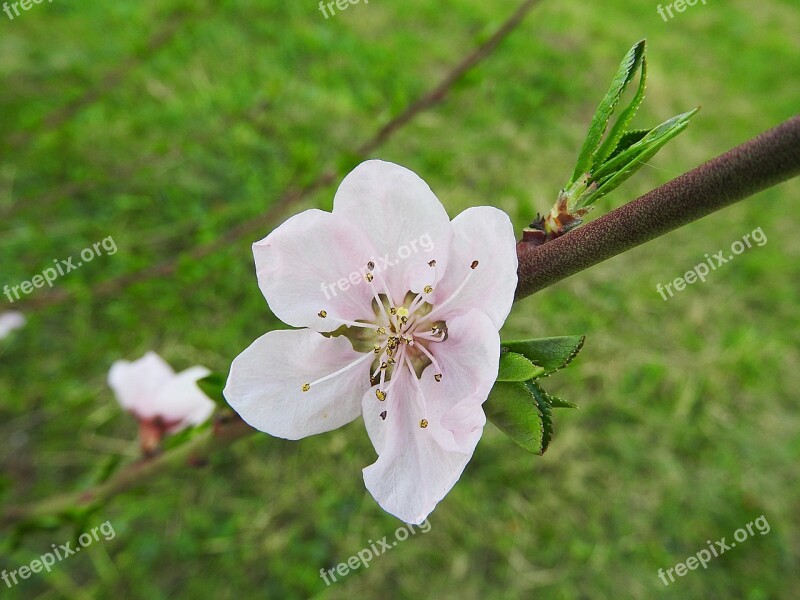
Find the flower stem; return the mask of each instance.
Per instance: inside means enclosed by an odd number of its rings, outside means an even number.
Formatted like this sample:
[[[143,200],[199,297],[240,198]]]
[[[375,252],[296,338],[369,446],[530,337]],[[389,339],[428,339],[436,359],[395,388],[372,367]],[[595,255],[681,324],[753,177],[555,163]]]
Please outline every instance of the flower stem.
[[[522,299],[567,277],[756,193],[800,174],[800,116],[796,116],[773,128],[613,211],[552,241],[539,245],[522,241],[517,246],[519,262],[516,300]]]

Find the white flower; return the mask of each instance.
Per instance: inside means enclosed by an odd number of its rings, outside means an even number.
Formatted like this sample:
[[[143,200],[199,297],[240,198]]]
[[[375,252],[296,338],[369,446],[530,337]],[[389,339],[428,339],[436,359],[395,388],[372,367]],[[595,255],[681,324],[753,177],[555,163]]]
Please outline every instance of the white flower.
[[[500,346],[499,331],[511,308],[517,281],[516,242],[512,225],[506,213],[491,207],[470,208],[451,221],[428,185],[412,172],[395,164],[368,160],[347,176],[337,191],[332,213],[311,209],[291,218],[254,246],[259,285],[275,315],[289,325],[305,329],[267,332],[234,360],[224,397],[252,427],[282,438],[295,439],[335,429],[363,415],[368,434],[380,458],[363,472],[367,488],[385,510],[410,523],[420,524],[459,479],[479,440],[486,420],[482,406],[497,376]],[[415,252],[398,251],[420,240],[428,241]]]
[[[26,319],[22,313],[15,311],[7,311],[0,314],[0,339],[7,337],[14,331],[25,326],[26,322]]]
[[[164,435],[178,432],[190,426],[202,424],[211,416],[215,407],[214,403],[197,387],[196,382],[211,373],[207,368],[196,366],[178,374],[156,353],[148,352],[143,358],[132,362],[122,360],[114,363],[109,372],[108,381],[122,407],[139,419],[142,445],[146,451],[152,451]]]

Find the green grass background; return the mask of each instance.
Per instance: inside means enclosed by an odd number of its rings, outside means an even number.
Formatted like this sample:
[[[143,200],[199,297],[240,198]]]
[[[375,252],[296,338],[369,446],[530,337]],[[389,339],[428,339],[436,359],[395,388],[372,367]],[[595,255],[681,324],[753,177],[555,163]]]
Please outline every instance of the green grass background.
[[[490,425],[461,480],[430,517],[431,532],[416,535],[328,589],[318,575],[399,527],[364,491],[360,470],[375,459],[362,423],[296,443],[256,435],[215,456],[207,467],[172,473],[100,510],[90,527],[110,519],[118,536],[60,564],[50,575],[37,575],[0,596],[13,599],[322,598],[493,598],[795,598],[800,591],[800,458],[798,294],[800,245],[796,181],[782,185],[578,275],[517,304],[502,334],[509,337],[586,333],[587,345],[574,366],[548,380],[549,390],[580,404],[580,411],[558,411],[554,444],[543,458],[526,455]],[[120,249],[57,282],[77,299],[29,314],[29,327],[0,343],[0,501],[26,502],[76,488],[106,455],[136,456],[136,424],[119,410],[104,380],[111,362],[156,350],[180,369],[199,363],[224,373],[236,354],[263,332],[279,326],[257,288],[249,246],[279,222],[200,261],[182,260],[177,275],[139,283],[111,297],[94,297],[96,284],[178,255],[265,211],[289,184],[307,182],[325,168],[346,166],[352,150],[484,40],[517,5],[513,0],[444,0],[440,2],[371,0],[325,20],[314,1],[54,2],[35,6],[12,21],[0,14],[0,284],[16,284],[109,235]],[[632,199],[797,112],[800,65],[800,13],[794,0],[708,0],[664,23],[652,2],[545,0],[497,52],[455,87],[445,103],[417,118],[372,155],[408,166],[425,178],[453,216],[468,206],[490,204],[506,209],[519,229],[550,204],[570,173],[588,121],[623,53],[639,38],[648,37],[649,87],[637,124],[649,125],[701,104],[692,126],[623,187],[604,200],[597,214]],[[758,227],[769,239],[666,302],[654,290]],[[772,527],[666,588],[656,575],[763,514]],[[0,568],[15,569],[72,535],[64,529],[29,536],[20,549],[0,555]],[[333,184],[281,216],[332,204]],[[147,40],[169,25],[176,33],[155,48]]]

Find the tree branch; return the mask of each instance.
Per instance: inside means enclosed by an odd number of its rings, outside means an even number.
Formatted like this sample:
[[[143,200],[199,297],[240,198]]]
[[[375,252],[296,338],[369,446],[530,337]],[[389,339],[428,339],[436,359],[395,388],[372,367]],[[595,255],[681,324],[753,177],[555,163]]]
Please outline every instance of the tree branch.
[[[518,243],[519,277],[516,299],[521,299],[574,274],[774,185],[800,174],[800,116],[796,116],[779,125],[657,188],[636,200],[558,238],[538,246],[524,242]]]
[[[598,219],[555,240],[536,247],[522,242],[518,243],[519,271],[518,300],[571,275],[771,186],[800,174],[800,117],[795,117]],[[255,431],[234,414],[219,417],[213,427],[180,447],[151,458],[145,458],[124,468],[107,481],[90,489],[59,496],[31,505],[5,508],[0,515],[0,526],[8,526],[21,521],[65,513],[106,501],[167,471],[185,466]]]

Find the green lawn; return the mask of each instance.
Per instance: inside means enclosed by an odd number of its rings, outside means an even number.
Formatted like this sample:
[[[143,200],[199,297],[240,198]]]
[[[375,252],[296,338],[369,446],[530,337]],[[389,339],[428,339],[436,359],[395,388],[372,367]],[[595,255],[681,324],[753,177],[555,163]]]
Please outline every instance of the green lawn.
[[[117,535],[10,590],[0,583],[3,598],[73,599],[264,598],[493,598],[794,598],[800,588],[800,419],[796,405],[800,386],[798,182],[793,180],[563,282],[517,304],[502,333],[507,338],[586,333],[586,347],[573,366],[548,381],[550,391],[580,404],[581,410],[558,412],[556,438],[544,458],[527,455],[490,425],[460,482],[430,517],[431,526],[327,589],[319,575],[402,525],[381,510],[364,489],[360,470],[376,456],[361,423],[296,443],[254,435],[199,468],[171,474],[104,507],[89,526],[111,521]],[[26,502],[79,487],[106,456],[136,457],[136,424],[119,410],[105,381],[110,363],[155,349],[179,369],[200,363],[225,374],[232,358],[261,333],[282,325],[270,314],[254,278],[250,245],[287,217],[311,205],[330,209],[335,183],[281,212],[269,224],[196,261],[185,254],[268,210],[289,186],[304,185],[329,168],[346,174],[356,148],[485,39],[516,7],[514,0],[432,2],[371,0],[325,20],[314,1],[68,3],[57,0],[34,5],[12,21],[0,12],[0,286],[16,284],[112,235],[119,252],[93,261],[54,284],[75,298],[35,310],[27,303],[0,306],[28,311],[29,326],[0,344],[0,501]],[[623,187],[602,200],[596,214],[623,203],[791,116],[797,109],[800,62],[800,16],[794,0],[701,2],[664,23],[654,3],[543,1],[497,52],[456,86],[446,102],[416,118],[372,155],[405,165],[425,178],[453,216],[468,206],[491,204],[507,210],[518,229],[550,206],[569,175],[593,110],[624,52],[639,38],[648,37],[649,87],[638,124],[650,125],[701,104],[693,124]],[[665,303],[655,290],[760,226],[768,239]],[[665,588],[657,575],[764,514],[772,531],[751,538]],[[69,529],[29,535],[20,549],[0,555],[0,569],[16,569],[71,537]],[[179,256],[178,271],[104,295],[93,293],[99,283]]]

